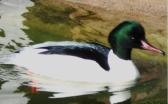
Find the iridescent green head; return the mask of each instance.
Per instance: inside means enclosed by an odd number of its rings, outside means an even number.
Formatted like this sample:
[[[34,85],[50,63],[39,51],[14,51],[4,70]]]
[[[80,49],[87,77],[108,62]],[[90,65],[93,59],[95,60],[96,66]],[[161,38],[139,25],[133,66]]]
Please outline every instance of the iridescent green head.
[[[156,48],[149,44],[145,38],[145,31],[142,25],[139,23],[135,21],[125,21],[121,23],[117,26],[110,32],[108,40],[112,47],[114,53],[119,57],[123,59],[127,60],[131,59],[131,52],[132,48],[136,48],[148,50],[159,53],[164,54],[164,52]]]

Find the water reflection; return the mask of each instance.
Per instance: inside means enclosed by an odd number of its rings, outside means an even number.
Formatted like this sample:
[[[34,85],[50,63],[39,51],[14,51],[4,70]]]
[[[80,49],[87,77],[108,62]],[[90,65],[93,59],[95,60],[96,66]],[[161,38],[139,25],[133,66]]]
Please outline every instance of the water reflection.
[[[109,104],[108,97],[105,92],[104,94],[103,92],[101,93],[90,95],[78,96],[74,97],[60,98],[48,98],[54,94],[51,92],[40,91],[37,93],[26,93],[28,94],[24,95],[30,99],[28,102],[28,104]],[[24,92],[26,90],[24,89],[29,89],[28,87],[24,86],[23,86],[19,88],[20,92]]]
[[[22,23],[24,19],[22,16],[23,13],[28,11],[27,10],[26,7],[34,5],[32,4],[34,3],[29,0],[0,0],[0,43],[1,44],[0,51],[1,55],[3,53],[9,53],[10,50],[13,49],[17,48],[23,45],[23,46],[29,44],[29,43],[31,40],[27,38],[27,35],[23,32],[21,28],[25,28]],[[3,104],[11,104],[25,104],[28,102],[28,98],[24,97],[25,93],[16,93],[17,90],[25,80],[20,76],[23,70],[19,70],[21,69],[11,65],[1,65],[0,68],[0,103]]]
[[[0,37],[0,44],[3,44],[3,47],[1,48],[1,52],[7,51],[4,51],[9,49],[5,48],[6,47],[8,46],[8,48],[16,48],[23,45],[23,46],[29,44],[29,43],[31,40],[25,34],[22,30],[21,28],[25,28],[25,27],[22,22],[23,22],[24,18],[22,16],[23,13],[27,12],[27,11],[26,7],[34,5],[32,4],[34,3],[29,0],[1,0],[0,3],[0,27],[1,31],[3,30],[5,34],[5,37]]]
[[[128,96],[128,100],[130,96],[129,90],[125,91],[109,92],[110,88],[106,86],[104,86],[97,84],[85,83],[66,81],[53,79],[50,77],[40,76],[42,75],[32,73],[26,69],[14,66],[2,65],[1,64],[0,72],[2,73],[0,77],[1,81],[0,99],[2,99],[2,104],[7,104],[11,102],[13,102],[13,104],[38,104],[36,103],[45,104],[115,104],[112,102],[117,101],[121,101]],[[5,100],[8,98],[10,100]],[[125,102],[122,104],[126,104]]]
[[[15,92],[24,80],[22,80],[19,74],[19,72],[22,73],[22,71],[19,71],[19,69],[13,66],[9,65],[8,66],[6,65],[1,65],[0,68],[0,87],[1,85],[0,96],[1,104],[10,104],[12,102],[14,104],[26,104],[28,100],[25,96],[24,98],[24,93],[15,93]]]
[[[29,71],[27,71],[27,76],[23,76],[25,77],[31,80],[23,85],[30,86],[32,94],[36,94],[43,92],[52,92],[48,95],[48,99],[57,99],[57,101],[59,97],[59,101],[61,99],[70,99],[75,98],[76,100],[75,96],[81,96],[79,97],[90,96],[95,96],[96,102],[97,100],[101,94],[104,94],[105,99],[110,103],[108,104],[116,104],[119,102],[123,102],[129,100],[131,97],[130,91],[129,91],[133,84],[129,83],[118,85],[112,85],[108,83],[108,84],[93,83],[81,82],[70,81],[55,79],[51,75],[50,77],[42,76],[39,74],[35,74]],[[80,103],[78,104],[82,104],[84,103]],[[93,104],[93,102],[91,103]],[[98,104],[97,102],[96,104]]]

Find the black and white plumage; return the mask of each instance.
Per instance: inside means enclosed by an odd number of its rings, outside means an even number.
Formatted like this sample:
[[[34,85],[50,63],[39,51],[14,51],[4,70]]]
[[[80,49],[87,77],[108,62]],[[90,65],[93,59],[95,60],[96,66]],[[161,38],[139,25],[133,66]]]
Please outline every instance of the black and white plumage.
[[[60,45],[50,46],[39,47],[38,49],[47,49],[46,51],[42,52],[39,53],[42,54],[55,54],[66,55],[70,55],[86,59],[91,60],[93,60],[97,62],[103,69],[107,71],[111,69],[110,68],[108,64],[107,57],[108,59],[108,54],[110,50],[110,48],[103,46],[99,44],[93,43],[78,43],[78,44],[74,42],[67,42],[70,45],[64,46],[66,45],[62,45],[65,43],[66,43],[65,41],[61,46],[61,43]],[[73,43],[75,44],[72,44]]]
[[[113,82],[117,82],[136,79],[139,75],[139,74],[132,62],[133,61],[127,60],[123,60],[117,57],[112,51],[112,50],[107,47],[98,44],[88,43],[84,43],[65,41],[63,42],[44,42],[46,43],[39,44],[24,48],[19,52],[17,52],[15,56],[10,62],[11,63],[16,64],[14,65],[22,66],[31,70],[36,73],[40,73],[49,76],[52,74],[57,78],[59,78],[59,76],[64,76],[63,79],[72,79],[77,81],[94,82],[94,81],[99,82],[108,82],[112,81]],[[125,67],[129,68],[128,69],[122,71],[126,73],[123,73],[122,77],[118,76],[119,73],[122,74],[121,71],[124,66]],[[120,63],[122,63],[122,66],[116,64]],[[76,76],[74,76],[74,73],[77,73]],[[80,75],[80,78],[76,78],[79,77]],[[93,77],[94,75],[94,78],[90,78]]]

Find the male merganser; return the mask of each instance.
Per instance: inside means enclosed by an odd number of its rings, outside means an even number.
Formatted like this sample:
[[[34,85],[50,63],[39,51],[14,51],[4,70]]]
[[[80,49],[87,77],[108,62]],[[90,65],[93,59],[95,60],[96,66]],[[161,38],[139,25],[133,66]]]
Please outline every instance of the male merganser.
[[[133,21],[124,21],[111,31],[109,35],[108,40],[112,48],[107,47],[96,43],[83,43],[66,41],[62,42],[47,42],[40,44],[35,45],[28,47],[26,47],[16,53],[15,56],[10,59],[9,63],[24,67],[35,73],[46,76],[53,77],[56,79],[84,82],[93,83],[101,83],[113,85],[117,85],[126,84],[130,82],[134,82],[141,76],[131,60],[131,52],[133,48],[145,49],[150,51],[159,53],[163,55],[166,53],[156,48],[149,44],[145,38],[145,33],[144,29],[140,23]],[[115,87],[114,90],[119,90],[120,88]]]

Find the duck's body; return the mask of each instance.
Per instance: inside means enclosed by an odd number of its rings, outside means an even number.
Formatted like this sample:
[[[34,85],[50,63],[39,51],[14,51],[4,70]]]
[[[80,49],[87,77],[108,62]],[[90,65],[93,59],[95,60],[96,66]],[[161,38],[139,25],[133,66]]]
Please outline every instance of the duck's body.
[[[61,79],[75,81],[89,82],[102,83],[116,83],[127,82],[135,80],[139,78],[139,74],[136,68],[130,60],[123,60],[117,57],[113,52],[113,51],[106,47],[101,45],[95,44],[84,43],[70,42],[47,42],[45,43],[44,43],[25,48],[21,51],[18,53],[16,53],[15,58],[14,58],[9,62],[16,65],[24,67],[35,73],[47,76],[51,76],[57,79]]]

